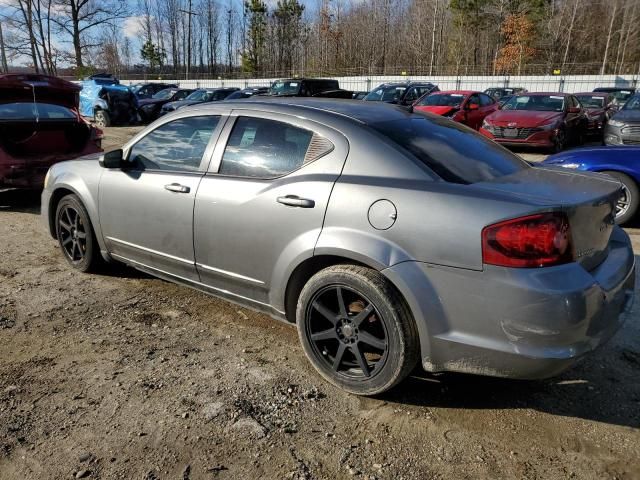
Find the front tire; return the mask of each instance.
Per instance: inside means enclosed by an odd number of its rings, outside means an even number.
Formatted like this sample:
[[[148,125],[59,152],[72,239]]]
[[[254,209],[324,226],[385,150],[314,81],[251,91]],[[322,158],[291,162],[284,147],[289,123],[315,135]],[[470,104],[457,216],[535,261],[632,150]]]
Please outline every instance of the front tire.
[[[622,183],[623,187],[623,195],[616,205],[616,215],[615,219],[617,224],[622,225],[631,220],[635,215],[638,209],[640,202],[640,194],[637,183],[630,177],[623,173],[615,171],[604,171],[601,172],[609,175]]]
[[[97,110],[94,115],[94,120],[96,125],[101,128],[106,128],[111,126],[111,121],[109,113],[103,110]]]
[[[351,265],[336,265],[320,271],[310,279],[301,292],[298,302],[296,316],[299,335],[306,355],[318,372],[329,382],[351,393],[359,395],[373,395],[381,393],[395,386],[411,372],[419,358],[418,334],[411,313],[400,295],[387,279],[378,272],[367,268]]]
[[[79,198],[73,193],[62,198],[58,204],[56,211],[55,224],[56,234],[60,247],[67,262],[74,268],[83,272],[89,272],[95,270],[100,261],[101,255],[88,213]]]

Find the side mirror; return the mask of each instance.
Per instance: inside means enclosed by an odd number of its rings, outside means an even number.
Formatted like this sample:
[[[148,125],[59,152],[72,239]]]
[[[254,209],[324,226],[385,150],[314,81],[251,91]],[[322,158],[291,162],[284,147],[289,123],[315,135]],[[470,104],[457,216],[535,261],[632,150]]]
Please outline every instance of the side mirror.
[[[471,103],[467,105],[467,109],[470,110],[477,110],[479,109],[479,105],[475,103]]]
[[[109,169],[118,169],[122,168],[123,164],[123,151],[121,148],[116,150],[110,151],[103,154],[99,159],[99,163],[101,167]]]

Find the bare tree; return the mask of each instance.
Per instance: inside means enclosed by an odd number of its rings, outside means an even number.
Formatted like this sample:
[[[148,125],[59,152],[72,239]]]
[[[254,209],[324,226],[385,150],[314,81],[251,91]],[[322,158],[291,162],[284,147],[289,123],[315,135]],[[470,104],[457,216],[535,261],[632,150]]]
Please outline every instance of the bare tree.
[[[99,46],[99,42],[92,42],[91,35],[94,31],[109,24],[113,24],[118,20],[124,18],[128,13],[127,3],[123,0],[56,0],[57,4],[63,11],[52,19],[59,27],[61,31],[71,37],[76,67],[84,67],[83,54],[87,48]]]

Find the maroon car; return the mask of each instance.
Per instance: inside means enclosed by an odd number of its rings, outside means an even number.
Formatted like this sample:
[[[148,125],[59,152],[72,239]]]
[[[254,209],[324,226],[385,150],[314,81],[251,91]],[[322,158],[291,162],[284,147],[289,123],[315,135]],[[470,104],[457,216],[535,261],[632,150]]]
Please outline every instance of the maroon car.
[[[102,131],[92,126],[79,115],[78,108],[80,87],[72,83],[55,77],[27,74],[0,75],[0,188],[42,188],[47,169],[54,163],[101,151]]]
[[[591,136],[599,137],[603,136],[604,127],[610,116],[617,111],[617,107],[614,96],[610,93],[606,92],[587,92],[585,93],[576,93],[574,94],[586,111],[588,121],[587,128],[587,134]]]
[[[586,134],[588,121],[586,112],[573,94],[559,93],[527,93],[514,96],[503,105],[500,110],[486,117],[480,130],[483,135],[507,146],[527,146],[548,148],[559,153],[568,143],[579,144],[583,143]]]

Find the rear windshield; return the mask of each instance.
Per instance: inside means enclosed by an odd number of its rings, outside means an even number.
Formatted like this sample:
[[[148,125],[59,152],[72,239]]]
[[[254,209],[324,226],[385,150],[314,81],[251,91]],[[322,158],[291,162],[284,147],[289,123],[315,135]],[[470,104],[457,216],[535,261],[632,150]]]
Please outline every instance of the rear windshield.
[[[445,118],[424,116],[417,114],[406,119],[375,123],[370,125],[375,130],[410,152],[419,161],[428,167],[444,180],[452,183],[469,184],[491,180],[523,170],[531,167],[514,154],[483,136]]]
[[[73,120],[77,119],[77,115],[68,108],[58,105],[42,103],[24,102],[0,104],[0,121],[14,120],[23,120],[32,121],[37,119],[42,120]]]

